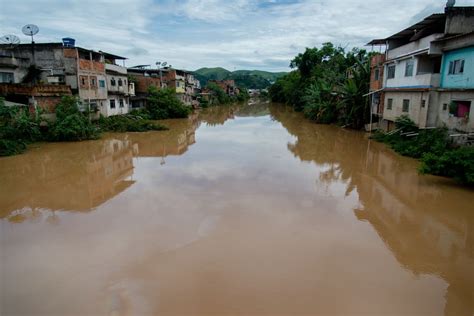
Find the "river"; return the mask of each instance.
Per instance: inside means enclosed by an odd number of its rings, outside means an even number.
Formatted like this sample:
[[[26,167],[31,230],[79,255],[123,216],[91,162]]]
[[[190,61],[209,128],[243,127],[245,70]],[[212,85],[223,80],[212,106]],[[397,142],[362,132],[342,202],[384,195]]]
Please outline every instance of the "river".
[[[100,140],[75,143],[51,143],[34,145],[23,155],[0,158],[0,315],[438,315],[473,316],[474,309],[474,191],[456,185],[451,180],[418,174],[416,160],[398,156],[381,144],[368,140],[364,133],[311,123],[285,106],[259,103],[251,105],[216,107],[193,114],[189,119],[164,121],[170,131],[106,135]]]

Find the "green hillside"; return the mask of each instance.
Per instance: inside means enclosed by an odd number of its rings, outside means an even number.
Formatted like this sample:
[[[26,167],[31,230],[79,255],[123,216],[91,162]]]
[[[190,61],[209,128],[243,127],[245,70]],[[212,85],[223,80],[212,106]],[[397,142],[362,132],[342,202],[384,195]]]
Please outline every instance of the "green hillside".
[[[239,87],[243,87],[249,89],[263,89],[267,88],[278,78],[286,74],[285,72],[279,72],[275,73],[257,70],[239,70],[231,72],[223,68],[218,67],[216,68],[202,68],[195,71],[194,72],[195,77],[200,81],[202,86],[205,86],[208,80],[226,80],[233,79]]]

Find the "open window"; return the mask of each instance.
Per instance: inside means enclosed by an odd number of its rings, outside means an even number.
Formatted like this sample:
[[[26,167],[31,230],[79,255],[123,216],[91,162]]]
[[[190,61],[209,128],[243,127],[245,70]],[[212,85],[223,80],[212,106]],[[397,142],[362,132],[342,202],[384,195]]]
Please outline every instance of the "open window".
[[[463,118],[467,118],[469,115],[471,107],[471,102],[469,101],[452,101],[449,106],[449,113],[455,117]]]

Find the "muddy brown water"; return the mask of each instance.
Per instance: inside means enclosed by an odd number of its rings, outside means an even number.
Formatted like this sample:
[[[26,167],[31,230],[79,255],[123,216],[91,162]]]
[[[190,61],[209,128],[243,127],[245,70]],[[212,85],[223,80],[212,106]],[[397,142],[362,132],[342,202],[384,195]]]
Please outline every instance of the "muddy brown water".
[[[166,121],[170,131],[106,135],[102,140],[77,143],[38,144],[22,155],[0,159],[0,315],[467,315],[474,315],[474,191],[453,184],[450,180],[417,174],[417,161],[398,156],[383,145],[369,141],[363,133],[310,123],[290,109],[280,105],[256,104],[208,109],[185,120]]]

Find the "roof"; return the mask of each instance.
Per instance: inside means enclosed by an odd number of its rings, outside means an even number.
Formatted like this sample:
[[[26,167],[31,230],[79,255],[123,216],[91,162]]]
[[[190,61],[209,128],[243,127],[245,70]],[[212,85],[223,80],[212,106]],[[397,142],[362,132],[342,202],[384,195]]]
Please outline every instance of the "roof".
[[[444,33],[444,29],[445,25],[446,17],[444,13],[437,14],[433,14],[427,17],[423,20],[397,33],[387,38],[386,40],[393,40],[402,39],[414,36],[418,32],[424,29],[429,28],[435,27],[441,25],[442,27],[441,32]]]
[[[419,22],[414,24],[407,28],[384,39],[374,39],[366,45],[381,45],[386,43],[386,41],[393,40],[402,40],[413,41],[437,32],[444,33],[446,17],[445,13],[437,13],[429,16]]]
[[[63,48],[61,47],[70,48],[76,48],[81,51],[86,52],[91,52],[101,54],[107,59],[126,59],[128,58],[116,55],[101,51],[96,51],[89,49],[83,48],[78,46],[68,47],[64,46],[62,42],[35,43],[37,42],[34,43],[35,47],[58,47]],[[23,44],[16,45],[12,48],[24,47],[28,47],[32,45],[32,43],[21,43]],[[0,44],[0,48],[10,48],[13,47],[9,44]]]
[[[386,45],[386,39],[375,39],[370,42],[366,44],[366,46],[379,45]]]

